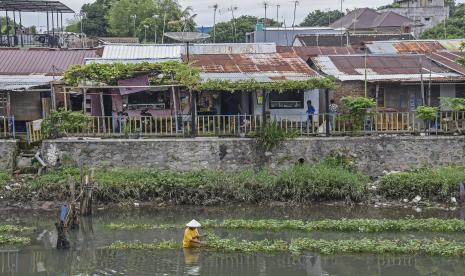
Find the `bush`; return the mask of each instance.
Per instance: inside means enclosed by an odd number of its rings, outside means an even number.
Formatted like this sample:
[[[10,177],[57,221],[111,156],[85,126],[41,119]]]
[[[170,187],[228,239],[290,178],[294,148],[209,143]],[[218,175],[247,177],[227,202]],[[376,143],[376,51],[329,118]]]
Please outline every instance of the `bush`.
[[[461,181],[465,181],[465,171],[463,167],[447,166],[446,167],[432,168],[423,168],[401,173],[387,175],[382,177],[379,184],[379,192],[383,195],[390,198],[399,199],[407,198],[410,199],[418,195],[431,200],[448,200],[452,196],[458,196],[458,185]]]
[[[96,184],[95,195],[98,200],[106,202],[119,202],[129,200],[152,200],[157,198],[167,201],[172,201],[177,204],[212,204],[224,202],[261,202],[272,201],[305,202],[324,200],[337,200],[349,198],[355,201],[361,200],[365,193],[365,188],[370,179],[360,173],[350,171],[341,167],[319,164],[315,165],[296,165],[281,172],[274,173],[267,170],[256,172],[249,170],[238,172],[206,171],[185,172],[144,169],[117,169],[107,170],[103,169],[95,171],[95,180]],[[79,170],[75,168],[66,168],[37,178],[30,184],[30,189],[40,191],[40,195],[46,199],[50,199],[58,195],[67,195],[68,191],[67,184],[69,176],[75,177],[77,183],[79,176]]]
[[[54,138],[68,135],[68,133],[75,131],[81,131],[87,128],[91,121],[91,117],[81,112],[77,112],[69,111],[62,109],[57,110],[59,111],[53,111],[47,118],[43,120],[41,127],[43,132],[46,137],[50,137]]]
[[[270,151],[287,139],[291,139],[297,137],[298,135],[297,131],[293,130],[286,131],[286,130],[279,126],[277,122],[270,122],[264,126],[263,130],[257,139],[259,145],[265,150]]]

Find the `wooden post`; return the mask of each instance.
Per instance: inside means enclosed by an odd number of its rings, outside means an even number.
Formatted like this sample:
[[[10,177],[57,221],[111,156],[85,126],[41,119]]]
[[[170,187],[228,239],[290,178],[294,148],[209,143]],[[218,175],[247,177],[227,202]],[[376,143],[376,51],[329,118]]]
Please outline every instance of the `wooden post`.
[[[76,208],[75,189],[75,183],[72,177],[70,175],[69,179],[70,195],[70,205],[69,203],[70,208],[64,224],[64,227],[70,229],[78,229],[79,226],[76,212]]]
[[[88,175],[85,176],[85,183],[82,188],[81,190],[80,203],[80,212],[81,216],[87,216],[92,215],[92,191],[93,187],[94,169],[91,169],[91,176],[90,181]]]
[[[100,103],[102,119],[102,125],[104,132],[105,133],[106,133],[106,129],[105,116],[105,112],[103,100],[103,92],[98,93],[100,94]]]

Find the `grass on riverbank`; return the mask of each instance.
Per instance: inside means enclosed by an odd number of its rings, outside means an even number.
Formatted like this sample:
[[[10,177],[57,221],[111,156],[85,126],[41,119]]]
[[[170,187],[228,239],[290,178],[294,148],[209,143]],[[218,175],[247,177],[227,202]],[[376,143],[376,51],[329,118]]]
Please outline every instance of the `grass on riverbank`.
[[[465,221],[457,219],[442,219],[431,218],[427,219],[349,219],[331,220],[331,219],[312,221],[292,220],[273,220],[275,219],[255,220],[227,219],[222,221],[212,220],[201,221],[203,228],[216,228],[272,231],[293,230],[310,232],[311,231],[329,231],[352,232],[368,233],[383,232],[404,232],[408,231],[429,232],[465,232]],[[176,228],[181,229],[185,227],[183,225],[173,224],[149,224],[113,223],[105,226],[111,230],[139,230]]]
[[[11,175],[9,173],[2,171],[0,171],[0,189],[1,189],[7,185],[11,179]]]
[[[171,201],[177,204],[212,204],[224,202],[248,202],[252,203],[272,201],[293,202],[301,203],[315,201],[349,199],[355,201],[361,201],[365,196],[369,178],[361,173],[349,170],[342,167],[325,164],[318,164],[314,165],[296,165],[282,171],[263,170],[258,172],[250,170],[244,170],[239,172],[209,171],[185,172],[144,169],[100,169],[96,171],[95,176],[96,188],[95,195],[98,200],[106,202],[119,202],[129,200],[147,200],[160,199],[164,201]],[[29,186],[29,191],[39,191],[43,200],[56,200],[57,193],[66,196],[68,192],[67,184],[69,175],[78,182],[79,172],[78,168],[65,168],[49,173],[35,179]]]
[[[9,245],[29,245],[31,241],[31,239],[27,237],[19,237],[7,235],[0,235],[0,246]]]
[[[269,240],[251,241],[239,240],[235,238],[227,239],[220,239],[215,236],[211,236],[208,240],[204,249],[213,251],[226,252],[261,253],[269,253],[288,252],[298,254],[307,251],[318,252],[324,254],[363,253],[380,254],[424,254],[432,256],[465,256],[465,244],[441,239],[435,240],[378,240],[372,239],[350,240],[317,240],[305,238],[296,239],[289,242],[281,240]],[[171,240],[156,243],[124,242],[119,241],[112,244],[107,248],[115,250],[148,250],[177,249],[182,248],[180,244]]]
[[[381,195],[394,199],[401,199],[406,198],[410,199],[418,195],[429,200],[442,201],[449,201],[451,196],[458,196],[459,188],[458,184],[461,182],[465,182],[465,168],[454,166],[446,166],[444,167],[415,169],[415,170],[400,173],[392,174],[381,177],[379,184],[378,191]]]

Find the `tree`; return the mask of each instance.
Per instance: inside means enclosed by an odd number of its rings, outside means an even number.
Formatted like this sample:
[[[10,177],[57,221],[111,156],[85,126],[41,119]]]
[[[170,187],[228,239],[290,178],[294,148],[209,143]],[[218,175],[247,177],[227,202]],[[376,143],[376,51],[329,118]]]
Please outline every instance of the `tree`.
[[[147,26],[147,40],[152,40],[155,36],[155,31],[160,38],[164,30],[166,32],[192,31],[195,27],[195,22],[190,14],[192,10],[189,6],[183,10],[177,0],[120,0],[112,5],[110,9],[108,18],[109,22],[109,29],[110,33],[116,36],[138,36],[141,40],[145,36],[145,26]]]
[[[263,20],[253,16],[244,15],[234,19],[236,20],[231,19],[230,21],[217,23],[215,26],[216,32],[216,42],[222,43],[239,42],[237,43],[245,42],[246,32],[252,32],[255,30],[257,22],[263,22]],[[274,27],[281,26],[281,24],[273,20],[268,18],[266,21],[268,27]],[[235,31],[236,35],[234,37],[234,25],[236,29]],[[213,29],[210,31],[210,35],[213,35]]]
[[[444,25],[444,21],[440,23],[432,28],[424,32],[421,36],[421,38],[426,39],[442,39],[446,38],[450,39],[461,38],[465,37],[465,5],[460,5],[455,8],[455,12],[451,17],[447,18]]]
[[[301,26],[311,27],[316,26],[329,26],[330,24],[343,17],[344,15],[345,14],[338,10],[323,11],[319,10],[315,10],[315,11],[309,13],[304,20],[300,25]]]
[[[108,15],[110,8],[112,4],[116,0],[97,0],[93,3],[89,4],[84,4],[81,9],[82,12],[86,13],[86,17],[83,21],[83,32],[88,35],[93,36],[108,36]],[[81,24],[80,20],[74,20],[71,24],[67,26],[66,31],[73,32],[80,32]]]

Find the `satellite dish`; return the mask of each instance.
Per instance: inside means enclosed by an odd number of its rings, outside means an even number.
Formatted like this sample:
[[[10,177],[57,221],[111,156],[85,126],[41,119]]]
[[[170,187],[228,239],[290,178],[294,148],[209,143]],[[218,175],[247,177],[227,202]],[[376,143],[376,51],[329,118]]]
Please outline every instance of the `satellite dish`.
[[[164,35],[176,41],[185,42],[194,42],[202,40],[204,40],[210,37],[210,35],[204,33],[194,32],[168,32],[164,34]]]

